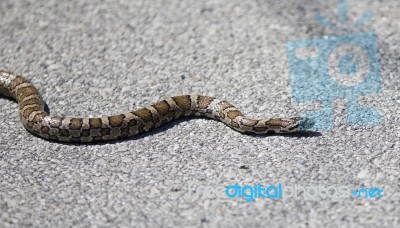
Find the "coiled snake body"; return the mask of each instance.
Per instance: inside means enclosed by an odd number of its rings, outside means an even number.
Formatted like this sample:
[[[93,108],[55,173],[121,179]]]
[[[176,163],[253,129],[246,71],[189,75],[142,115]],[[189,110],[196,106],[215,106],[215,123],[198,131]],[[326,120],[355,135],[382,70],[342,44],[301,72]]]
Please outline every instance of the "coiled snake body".
[[[118,115],[89,118],[82,118],[51,116],[44,109],[44,103],[38,91],[29,80],[23,77],[7,71],[0,70],[0,95],[13,98],[19,102],[20,118],[25,128],[34,135],[53,141],[70,142],[93,142],[113,140],[129,137],[145,132],[149,131],[173,120],[186,116],[197,116],[206,117],[218,120],[224,123],[235,130],[244,133],[253,133],[257,134],[274,133],[284,133],[295,132],[301,130],[301,123],[305,120],[299,117],[255,120],[247,118],[235,107],[227,101],[219,100],[209,96],[193,95],[187,95],[175,96],[161,101],[148,107]]]

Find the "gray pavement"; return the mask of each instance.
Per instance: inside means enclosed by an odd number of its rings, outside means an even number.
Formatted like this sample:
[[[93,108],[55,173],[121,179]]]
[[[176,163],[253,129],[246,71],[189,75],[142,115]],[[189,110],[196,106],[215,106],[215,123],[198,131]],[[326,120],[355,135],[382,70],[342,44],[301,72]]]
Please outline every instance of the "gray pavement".
[[[0,98],[0,227],[256,227],[260,226],[285,227],[400,227],[400,144],[399,140],[400,94],[399,60],[400,52],[400,2],[395,0],[375,1],[353,1],[349,2],[347,23],[354,23],[370,9],[374,17],[358,27],[356,31],[373,31],[377,36],[382,92],[358,98],[360,103],[378,109],[382,116],[380,124],[371,126],[349,126],[346,122],[346,98],[333,101],[333,129],[304,135],[256,137],[235,132],[221,123],[200,118],[168,125],[150,134],[119,142],[94,145],[68,145],[45,141],[26,132],[19,121],[17,103]],[[267,1],[235,0],[193,1],[165,0],[43,1],[1,0],[0,5],[0,68],[14,71],[30,78],[39,89],[52,114],[71,116],[89,116],[115,114],[142,107],[167,97],[180,94],[203,94],[229,100],[251,117],[294,116],[307,110],[320,108],[317,102],[293,103],[286,45],[289,41],[336,34],[314,20],[318,11],[332,22],[339,23],[338,1]],[[247,204],[244,198],[229,199],[224,192],[225,188],[236,183],[241,186],[261,184],[265,186],[281,184],[286,191],[282,199],[258,198]],[[360,198],[351,195],[351,190],[378,188],[384,190],[383,197]],[[295,188],[300,189],[296,194],[291,194]]]

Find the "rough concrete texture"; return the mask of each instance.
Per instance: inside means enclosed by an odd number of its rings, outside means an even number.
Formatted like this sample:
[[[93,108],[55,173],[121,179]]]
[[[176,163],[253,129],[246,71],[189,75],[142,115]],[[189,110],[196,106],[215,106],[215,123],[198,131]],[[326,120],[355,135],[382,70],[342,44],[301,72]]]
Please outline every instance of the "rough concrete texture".
[[[382,115],[381,125],[372,126],[347,126],[346,121],[346,99],[334,100],[334,129],[306,135],[255,137],[235,132],[219,122],[197,119],[171,124],[149,134],[120,142],[91,145],[68,145],[45,141],[26,132],[19,120],[17,103],[0,98],[0,226],[6,227],[252,227],[269,225],[275,227],[398,227],[400,223],[400,144],[399,140],[400,88],[399,66],[400,46],[400,2],[395,0],[375,1],[349,1],[348,20],[352,24],[370,9],[374,17],[356,31],[374,31],[377,35],[382,85],[382,93],[359,98],[359,102],[379,110]],[[286,44],[291,40],[336,34],[315,21],[314,16],[318,11],[332,22],[339,23],[337,1],[302,0],[273,1],[233,0],[186,1],[172,0],[137,1],[123,0],[114,1],[2,0],[0,4],[0,67],[28,76],[38,88],[53,114],[71,116],[107,115],[133,110],[169,96],[181,94],[203,94],[229,100],[251,117],[293,116],[319,106],[315,103],[301,104],[292,102]],[[384,190],[384,197],[366,198],[352,197],[348,190],[338,199],[301,192],[295,196],[281,199],[256,199],[249,203],[241,198],[230,199],[224,196],[224,188],[237,183],[242,186],[260,183],[264,186],[282,184],[283,188],[319,186],[325,188],[347,187],[352,190],[376,187]]]

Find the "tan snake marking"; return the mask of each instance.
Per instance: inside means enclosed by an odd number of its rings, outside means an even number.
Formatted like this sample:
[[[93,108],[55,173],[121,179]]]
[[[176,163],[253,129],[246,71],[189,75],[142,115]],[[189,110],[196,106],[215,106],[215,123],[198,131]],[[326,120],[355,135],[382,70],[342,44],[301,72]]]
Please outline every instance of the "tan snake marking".
[[[296,132],[302,130],[301,126],[305,119],[298,117],[255,120],[247,118],[235,107],[227,101],[219,100],[209,96],[193,95],[186,95],[176,96],[160,101],[153,105],[130,112],[122,114],[110,116],[105,116],[97,118],[83,118],[51,116],[44,109],[44,103],[38,91],[29,80],[23,77],[7,71],[0,70],[0,95],[13,98],[19,103],[20,115],[21,122],[28,131],[35,135],[52,141],[69,142],[93,142],[113,140],[129,137],[145,132],[149,131],[173,120],[186,116],[199,116],[219,120],[235,130],[244,133],[266,134],[267,133],[285,133]]]

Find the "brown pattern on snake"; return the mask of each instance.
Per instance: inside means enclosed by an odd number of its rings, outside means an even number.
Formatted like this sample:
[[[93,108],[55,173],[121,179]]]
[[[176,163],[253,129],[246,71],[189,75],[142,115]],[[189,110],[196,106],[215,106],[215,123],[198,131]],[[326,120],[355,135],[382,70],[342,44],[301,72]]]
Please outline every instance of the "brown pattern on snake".
[[[38,91],[28,79],[10,72],[0,70],[0,95],[13,98],[19,102],[20,118],[23,125],[28,131],[37,136],[54,141],[69,142],[90,142],[114,140],[133,136],[145,132],[149,131],[173,120],[185,116],[197,116],[206,117],[218,120],[224,123],[235,130],[244,133],[253,133],[257,134],[274,133],[286,133],[301,131],[300,124],[304,120],[298,117],[290,118],[281,118],[257,120],[250,119],[244,116],[238,109],[228,102],[216,99],[208,96],[194,95],[184,95],[172,97],[147,107],[123,114],[93,118],[78,118],[51,116],[44,109],[44,103]]]

